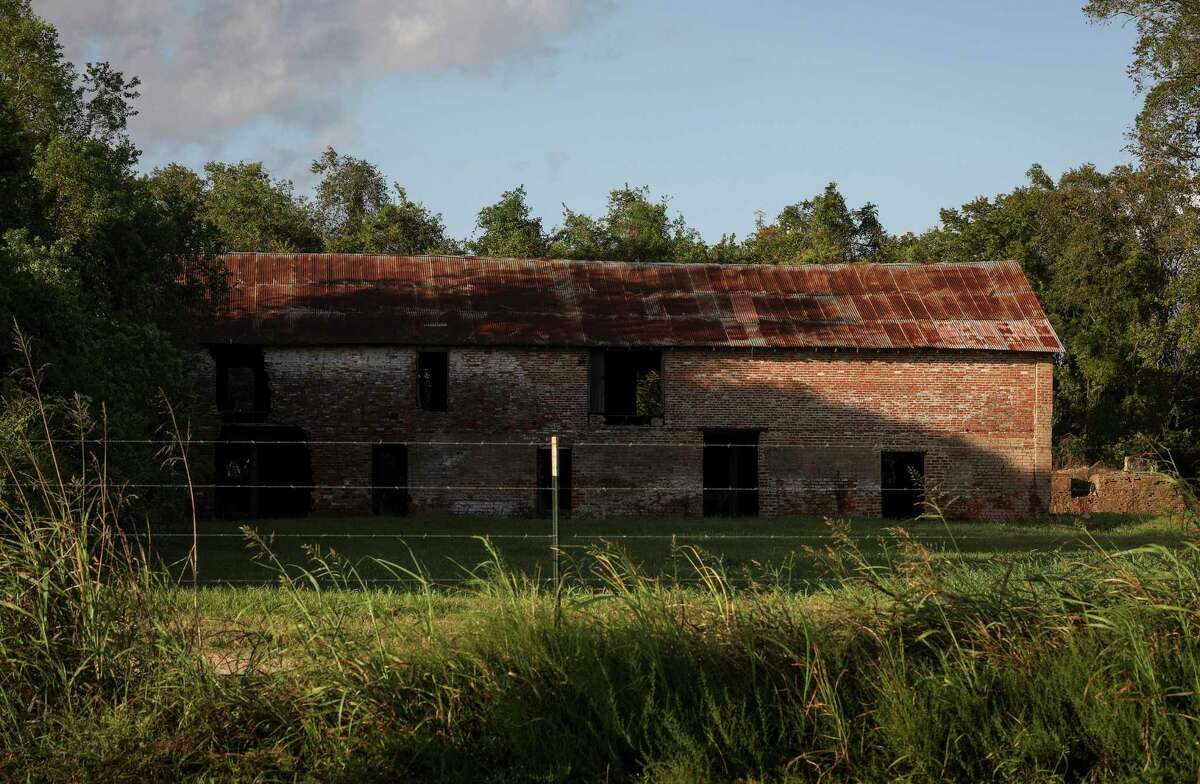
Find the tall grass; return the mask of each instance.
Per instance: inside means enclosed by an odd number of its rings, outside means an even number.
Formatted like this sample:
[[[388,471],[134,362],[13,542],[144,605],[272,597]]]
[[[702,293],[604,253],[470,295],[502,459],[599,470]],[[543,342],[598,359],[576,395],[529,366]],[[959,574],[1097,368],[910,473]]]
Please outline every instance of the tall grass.
[[[140,567],[138,555],[116,523],[120,501],[110,492],[104,453],[91,449],[92,424],[83,400],[55,401],[43,398],[36,369],[30,363],[26,369],[27,387],[21,401],[26,426],[9,430],[0,449],[0,632],[0,741],[20,743],[26,724],[53,711],[73,711],[89,700],[120,695],[156,655],[149,627],[153,614],[146,599],[153,575]],[[73,434],[76,443],[66,448],[54,447],[65,431]]]

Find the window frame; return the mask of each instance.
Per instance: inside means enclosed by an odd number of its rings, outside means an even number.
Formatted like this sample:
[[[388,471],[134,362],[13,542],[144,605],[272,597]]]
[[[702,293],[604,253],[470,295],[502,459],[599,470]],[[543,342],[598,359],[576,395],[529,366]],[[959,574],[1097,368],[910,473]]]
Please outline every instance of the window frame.
[[[449,351],[445,349],[417,349],[415,365],[415,383],[416,403],[418,410],[434,413],[444,413],[448,411],[449,393]],[[436,379],[431,376],[428,399],[424,391],[423,373],[428,369],[423,363],[423,358],[435,356],[441,356],[440,376]],[[440,405],[435,405],[439,398],[436,394],[439,379],[440,383]]]
[[[666,411],[665,352],[661,347],[601,347],[588,350],[588,417],[603,417],[604,424],[611,426],[654,426],[664,424]],[[644,368],[636,369],[630,374],[633,384],[632,396],[635,408],[632,413],[612,411],[610,391],[612,358],[624,353],[655,354],[655,367],[648,369],[657,374],[659,387],[658,402],[659,412],[652,414],[638,414],[636,410],[638,375]]]
[[[245,423],[266,422],[269,418],[271,407],[271,391],[265,365],[265,359],[262,345],[231,344],[210,346],[210,354],[214,363],[214,404],[223,422],[234,423]],[[252,409],[236,409],[231,406],[230,395],[230,374],[231,370],[249,370],[252,378]]]

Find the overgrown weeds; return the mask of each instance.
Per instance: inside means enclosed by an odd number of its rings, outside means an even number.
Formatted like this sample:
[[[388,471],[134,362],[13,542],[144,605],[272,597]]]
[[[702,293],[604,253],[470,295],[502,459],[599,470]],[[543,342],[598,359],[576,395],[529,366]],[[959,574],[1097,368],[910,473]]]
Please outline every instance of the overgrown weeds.
[[[83,401],[49,401],[42,396],[38,373],[31,364],[25,370],[29,381],[22,426],[9,429],[0,457],[3,482],[0,491],[0,741],[19,743],[26,724],[58,713],[86,709],[91,699],[119,699],[157,656],[153,612],[147,596],[156,581],[116,522],[120,499],[109,491],[106,461],[91,448],[93,424]],[[74,437],[67,448],[55,447],[64,430]]]

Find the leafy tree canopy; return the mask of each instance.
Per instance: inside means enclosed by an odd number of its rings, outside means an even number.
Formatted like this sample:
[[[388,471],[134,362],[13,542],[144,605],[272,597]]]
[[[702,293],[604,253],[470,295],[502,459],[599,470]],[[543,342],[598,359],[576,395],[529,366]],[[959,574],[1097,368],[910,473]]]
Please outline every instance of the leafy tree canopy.
[[[378,211],[388,200],[386,181],[376,166],[362,159],[339,154],[329,146],[311,165],[311,173],[323,176],[316,188],[316,213],[321,230],[337,245],[337,239],[358,234],[369,217]]]
[[[497,202],[479,211],[476,224],[480,235],[469,243],[470,250],[477,255],[501,257],[545,257],[549,248],[549,240],[543,228],[541,219],[532,215],[524,185],[503,193]]]
[[[104,63],[88,64],[81,72],[65,60],[54,28],[34,14],[27,0],[0,0],[0,215],[0,370],[9,370],[20,360],[13,354],[11,328],[17,322],[32,339],[38,360],[47,364],[47,391],[65,396],[77,391],[108,403],[114,426],[137,432],[156,419],[158,390],[164,388],[181,400],[183,369],[177,345],[180,308],[199,307],[216,276],[196,253],[205,251],[198,232],[135,169],[140,154],[125,132],[139,85]],[[22,394],[5,375],[0,392],[7,402]]]
[[[211,162],[204,167],[206,177],[202,184],[204,208],[201,214],[217,228],[222,240],[222,249],[228,251],[291,252],[320,251],[324,244],[310,206],[295,196],[292,182],[273,179],[261,162],[241,162],[234,164]]]
[[[1132,146],[1146,164],[1181,165],[1200,172],[1200,5],[1192,0],[1089,0],[1083,11],[1095,21],[1131,20],[1136,24],[1137,38],[1129,71],[1137,89],[1144,97],[1143,106],[1135,121]]]
[[[707,248],[698,232],[686,223],[682,215],[670,216],[666,198],[652,199],[649,186],[633,187],[626,185],[610,192],[606,213],[597,219],[575,212],[564,206],[563,224],[555,234],[551,246],[551,254],[558,257],[580,259],[599,259],[646,262],[698,262],[707,260]]]
[[[760,212],[755,230],[744,243],[743,254],[748,261],[779,264],[842,263],[857,261],[887,261],[892,240],[884,230],[879,220],[877,207],[869,202],[857,210],[850,210],[835,183],[829,183],[821,194],[798,203],[786,206],[772,222],[768,223]]]

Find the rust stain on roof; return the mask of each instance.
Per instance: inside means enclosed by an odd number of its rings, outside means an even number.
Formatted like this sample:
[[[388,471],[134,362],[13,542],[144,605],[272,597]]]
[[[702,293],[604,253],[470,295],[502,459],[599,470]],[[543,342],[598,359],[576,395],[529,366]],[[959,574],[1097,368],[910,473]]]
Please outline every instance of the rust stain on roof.
[[[230,273],[231,293],[213,321],[202,331],[205,342],[311,345],[372,344],[606,346],[660,346],[901,349],[978,349],[1054,353],[1063,349],[1018,263],[1005,261],[965,264],[796,266],[662,264],[464,257],[419,257],[336,254],[230,254],[223,257]]]

